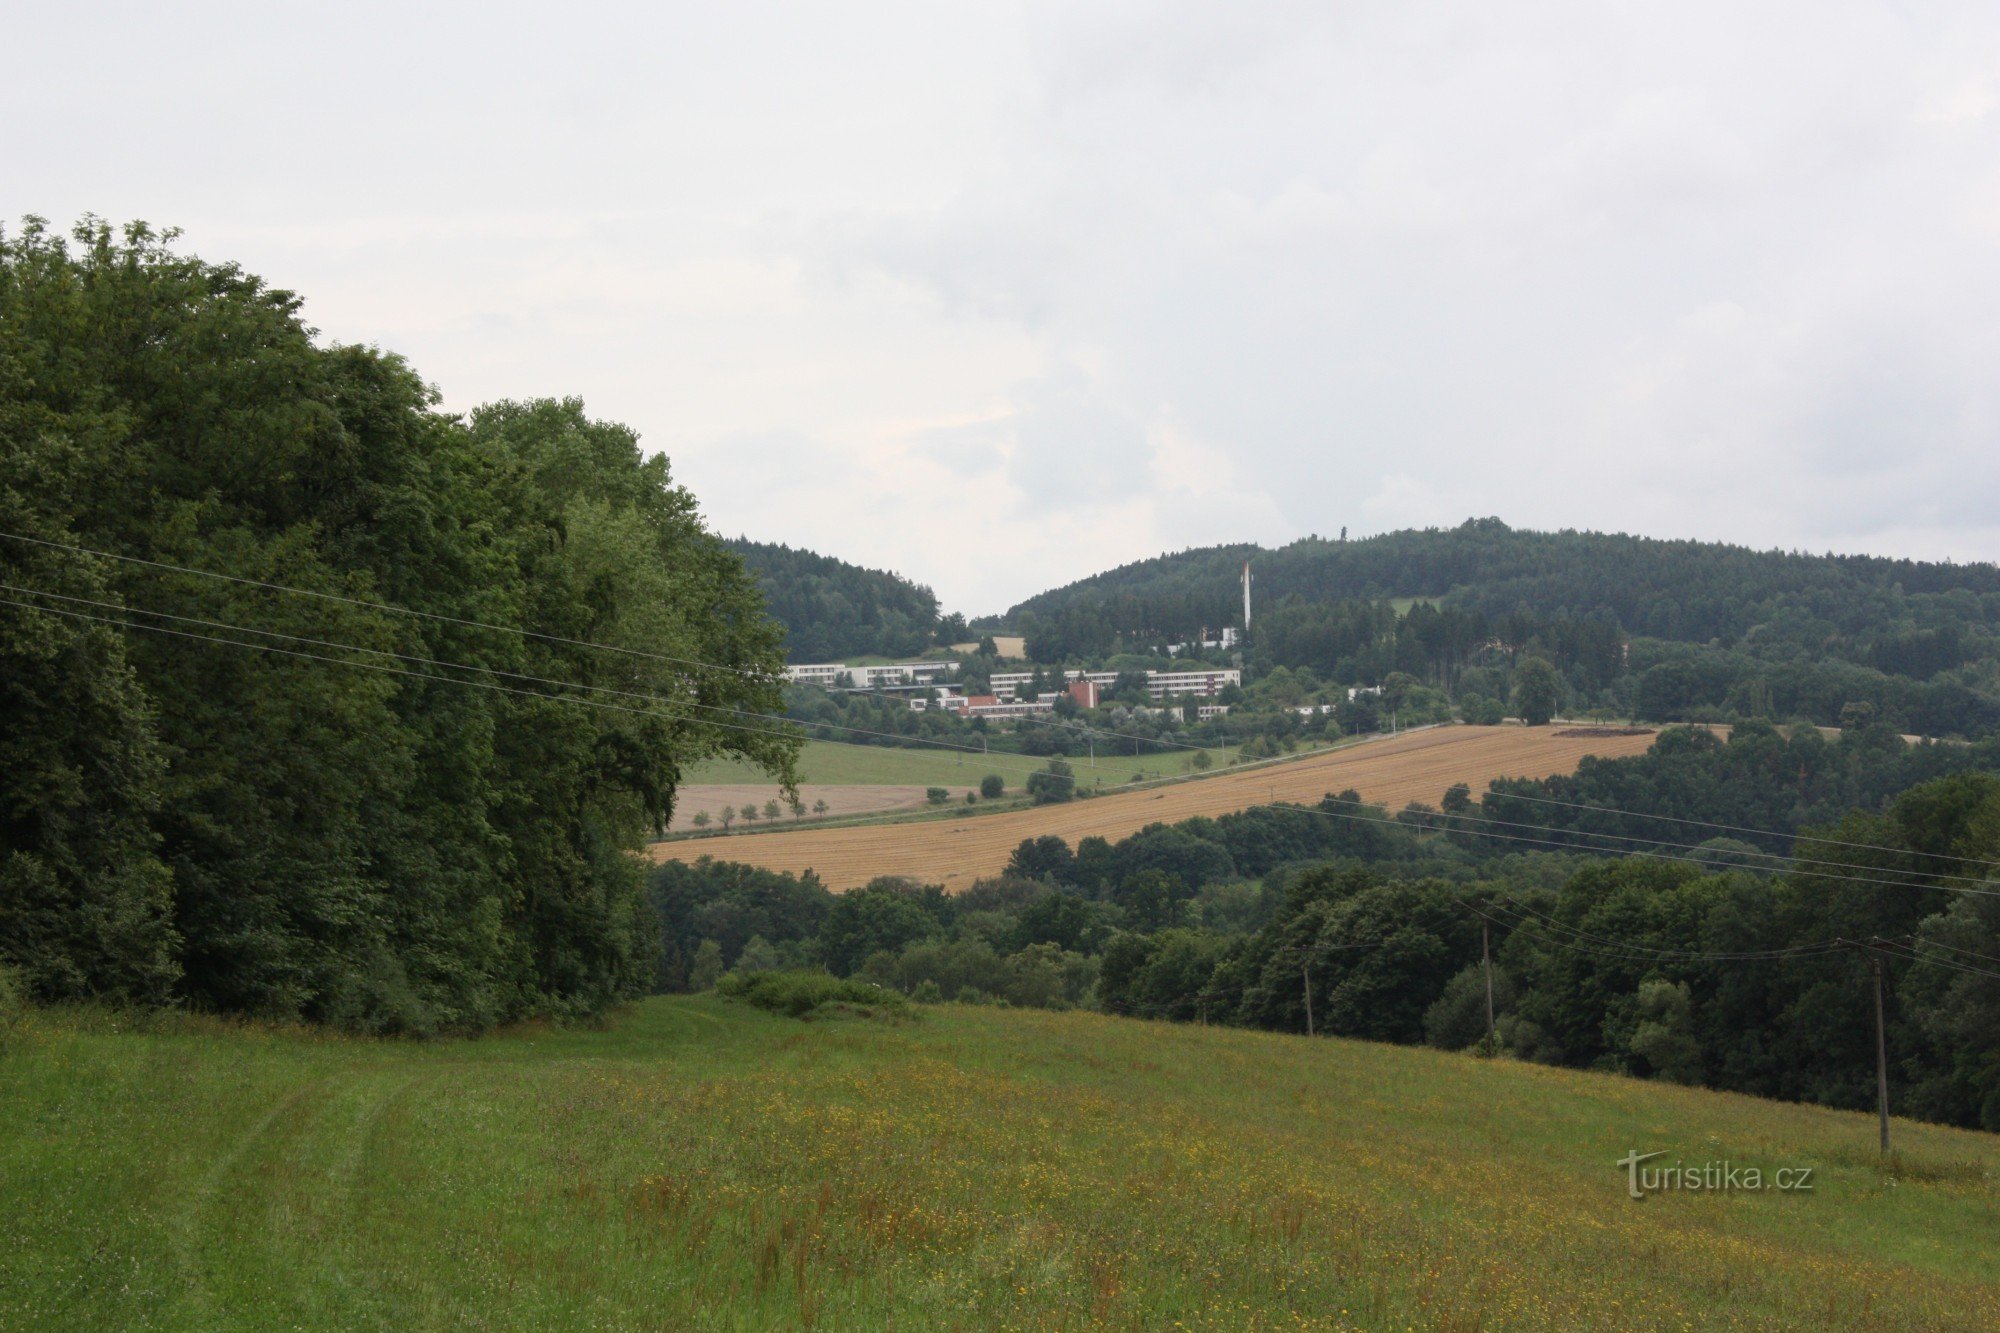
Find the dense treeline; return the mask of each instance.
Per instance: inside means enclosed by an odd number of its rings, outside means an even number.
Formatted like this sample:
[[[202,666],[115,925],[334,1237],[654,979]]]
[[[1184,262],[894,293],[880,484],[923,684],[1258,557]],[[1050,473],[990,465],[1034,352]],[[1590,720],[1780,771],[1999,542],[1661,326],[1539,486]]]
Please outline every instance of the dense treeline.
[[[1715,824],[1731,826],[1730,836],[1771,852],[1790,855],[1798,831],[1839,821],[1850,809],[1880,810],[1896,794],[1938,777],[2000,769],[2000,742],[1907,744],[1881,726],[1852,729],[1833,738],[1803,725],[1783,731],[1755,721],[1734,726],[1725,740],[1706,728],[1668,728],[1645,754],[1614,760],[1586,757],[1574,773],[1540,780],[1498,780],[1480,799],[1478,815],[1496,822],[1493,833],[1509,832],[1503,825],[1534,825],[1523,834],[1583,848],[1602,847],[1615,837],[1682,844],[1704,839]],[[1810,844],[1797,849],[1801,858],[1815,854]]]
[[[1024,840],[1004,874],[955,899],[932,887],[888,879],[837,897],[812,880],[708,862],[658,868],[653,890],[665,922],[660,981],[670,989],[710,984],[726,968],[822,967],[921,998],[1098,1007],[1112,1013],[1465,1048],[1486,1042],[1481,928],[1493,938],[1498,1045],[1513,1056],[1855,1108],[1871,1104],[1874,1033],[1866,958],[1826,942],[1880,938],[1911,942],[1886,948],[1893,1103],[1900,1114],[2000,1129],[2000,880],[2000,779],[1975,770],[1995,756],[1974,746],[1909,746],[1876,728],[1834,740],[1747,726],[1724,744],[1705,733],[1669,733],[1647,756],[1592,763],[1575,779],[1509,784],[1477,801],[1460,787],[1440,810],[1381,811],[1344,792],[1312,807],[1278,806],[1148,828],[1122,841]],[[1628,846],[1649,856],[1606,858],[1602,839],[1562,848],[1568,826],[1663,840]],[[1598,805],[1615,799],[1634,815],[1592,814],[1524,801],[1526,794]],[[1668,816],[1778,832],[1767,840],[1686,824],[1659,831]],[[1799,860],[1781,857],[1798,834]]]
[[[86,222],[67,240],[34,221],[0,243],[0,651],[0,957],[45,1001],[92,997],[290,1015],[372,1030],[472,1029],[521,1014],[581,1014],[643,987],[652,976],[657,926],[630,850],[669,814],[680,767],[714,753],[738,753],[789,775],[791,742],[721,727],[734,709],[775,710],[781,642],[740,562],[700,526],[694,501],[622,426],[590,420],[576,401],[496,404],[462,419],[435,410],[436,395],[394,354],[315,342],[295,297],[237,269],[177,254],[169,237]],[[553,681],[617,689],[621,705],[584,707]]]
[[[1615,534],[1523,531],[1489,517],[1449,529],[1405,530],[1350,542],[1311,537],[1274,551],[1239,545],[1191,551],[1128,565],[1031,598],[1008,612],[1017,626],[1086,600],[1154,608],[1150,616],[1116,625],[1117,632],[1179,637],[1229,616],[1236,605],[1242,564],[1252,561],[1259,602],[1274,603],[1294,594],[1312,601],[1452,596],[1463,609],[1498,616],[1526,607],[1541,615],[1585,619],[1606,615],[1635,635],[1686,642],[1735,641],[1760,628],[1794,632],[1815,621],[1892,657],[1918,643],[1931,643],[1924,665],[1944,669],[1964,648],[1948,651],[1936,639],[1975,620],[1990,626],[2000,605],[2000,566],[1763,551],[1717,543],[1659,540]]]
[[[738,538],[728,545],[756,575],[769,612],[785,629],[787,654],[792,662],[837,661],[872,655],[898,657],[915,655],[934,645],[941,623],[935,593],[895,573],[868,569],[806,550]]]
[[[1513,665],[1527,656],[1550,661],[1561,674],[1565,707],[1666,721],[1800,718],[1836,726],[1849,705],[1864,704],[1900,731],[1977,737],[2000,730],[2000,568],[1760,551],[1732,546],[1573,532],[1522,532],[1487,518],[1447,530],[1404,531],[1352,542],[1309,539],[1272,552],[1239,545],[1187,552],[1135,564],[1032,598],[1010,612],[1037,660],[1071,660],[1179,641],[1236,620],[1241,565],[1253,562],[1259,609],[1243,653],[1252,680],[1277,667],[1306,668],[1340,682],[1373,684],[1398,671],[1445,690],[1505,698]]]

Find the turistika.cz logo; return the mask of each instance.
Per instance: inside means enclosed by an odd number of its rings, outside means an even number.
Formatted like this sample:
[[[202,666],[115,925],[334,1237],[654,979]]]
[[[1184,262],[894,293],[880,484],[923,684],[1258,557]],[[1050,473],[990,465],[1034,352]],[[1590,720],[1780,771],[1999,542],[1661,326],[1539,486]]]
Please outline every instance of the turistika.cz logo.
[[[1814,1166],[1780,1168],[1768,1173],[1755,1166],[1740,1166],[1724,1160],[1691,1165],[1677,1160],[1674,1164],[1646,1167],[1641,1164],[1666,1155],[1664,1150],[1641,1154],[1634,1149],[1616,1163],[1626,1171],[1628,1196],[1640,1200],[1648,1194],[1668,1191],[1703,1192],[1755,1191],[1812,1192]]]

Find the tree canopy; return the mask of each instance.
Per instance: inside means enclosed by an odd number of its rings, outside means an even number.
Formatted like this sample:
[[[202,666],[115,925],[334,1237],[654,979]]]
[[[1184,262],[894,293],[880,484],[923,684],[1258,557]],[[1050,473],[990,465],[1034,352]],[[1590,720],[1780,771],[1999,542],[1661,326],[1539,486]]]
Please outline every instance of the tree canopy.
[[[47,1000],[98,995],[317,1019],[370,1030],[470,1029],[520,1015],[585,1013],[642,987],[653,973],[655,927],[632,850],[669,816],[682,768],[716,753],[750,758],[789,783],[794,742],[730,724],[780,707],[781,640],[740,560],[701,526],[694,499],[625,427],[592,419],[577,400],[499,403],[456,418],[401,357],[377,349],[321,343],[300,318],[300,299],[237,268],[180,254],[172,235],[87,221],[65,238],[34,219],[0,242],[0,667],[0,957]]]

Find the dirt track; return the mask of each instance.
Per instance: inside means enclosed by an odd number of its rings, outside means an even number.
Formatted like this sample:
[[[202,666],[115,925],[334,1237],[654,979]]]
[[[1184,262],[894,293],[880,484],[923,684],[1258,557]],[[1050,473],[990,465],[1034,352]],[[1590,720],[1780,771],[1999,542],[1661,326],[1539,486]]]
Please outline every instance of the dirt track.
[[[1001,869],[1023,838],[1055,833],[1073,844],[1091,834],[1117,840],[1151,823],[1222,814],[1272,801],[1317,802],[1323,795],[1351,789],[1394,810],[1414,800],[1436,805],[1452,783],[1467,782],[1476,796],[1494,778],[1521,776],[1538,778],[1571,771],[1586,755],[1621,756],[1643,752],[1653,741],[1651,736],[1561,736],[1552,728],[1452,726],[1369,743],[1334,753],[1157,788],[1033,809],[936,821],[735,835],[655,844],[655,860],[712,857],[796,873],[811,867],[833,889],[853,888],[881,875],[907,876],[958,891]]]

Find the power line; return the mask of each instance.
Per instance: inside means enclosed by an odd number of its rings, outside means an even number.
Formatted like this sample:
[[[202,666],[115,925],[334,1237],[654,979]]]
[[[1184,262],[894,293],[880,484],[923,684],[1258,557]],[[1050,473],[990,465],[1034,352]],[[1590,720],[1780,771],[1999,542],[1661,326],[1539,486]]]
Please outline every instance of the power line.
[[[1563,932],[1575,938],[1639,954],[1689,961],[1751,961],[1821,953],[1845,946],[1835,941],[1817,941],[1765,950],[1688,950],[1666,949],[1618,940],[1571,926],[1518,901],[1510,895],[1502,893],[1498,896],[1507,907],[1490,904],[1497,911],[1508,911],[1535,920],[1545,927]]]
[[[1805,833],[1788,833],[1655,813],[1637,812],[1489,788],[1482,796],[1482,805],[1487,798],[1511,799],[1556,806],[1582,811],[1658,820],[1773,838],[1786,838],[1861,850],[1881,851],[1905,855],[1920,855],[1990,868],[2000,867],[2000,861],[1940,853],[1914,853],[1910,849],[1831,838]]]
[[[0,530],[0,537],[81,555],[90,555],[280,592],[325,599],[405,615],[510,633],[587,648],[599,648],[662,661],[743,675],[765,683],[775,683],[782,678],[774,675],[690,659],[544,634],[518,628],[424,612],[394,605],[251,579],[37,538]],[[5,585],[0,586],[19,591],[113,609],[229,629],[238,632],[285,638],[353,651],[375,653],[450,669],[491,671],[496,674],[574,689],[604,692],[658,700],[662,696],[640,695],[604,687],[532,676],[490,667],[476,667],[443,662],[349,644],[339,644],[297,636],[146,610]],[[1631,818],[1654,819],[1776,838],[1804,839],[1818,844],[1911,854],[1908,850],[1799,834],[1790,834],[1685,818],[1575,803],[1517,793],[1494,790],[1482,794],[1482,808],[1488,798],[1515,799]],[[990,761],[993,757],[990,751],[932,738],[924,738],[824,722],[794,721],[797,726],[823,728],[891,740],[904,744],[911,742],[963,753],[978,753]],[[1627,834],[1617,834],[1487,819],[1481,815],[1482,822],[1560,834],[1567,838],[1584,837],[1649,844],[1683,850],[1699,850],[1698,846]],[[1085,730],[1094,734],[1182,750],[1206,751],[1208,747],[1177,741],[1085,726]],[[1932,887],[1928,885],[1848,875],[1822,875],[1823,878],[1906,887]],[[727,712],[739,716],[764,716],[747,710],[690,701],[671,701],[677,706],[689,706],[709,711]],[[1567,844],[1543,839],[1527,839],[1485,832],[1483,836],[1561,848]],[[743,726],[729,727],[721,723],[705,721],[705,725],[752,734],[793,735]],[[1968,857],[1944,856],[1945,859],[1985,866],[2000,864]],[[1889,873],[1921,878],[1921,872],[1888,868],[1874,867]],[[1941,875],[1930,878],[1972,881],[1978,877],[1959,875]],[[1774,860],[1782,859],[1780,854],[1757,850],[1752,853]],[[1582,848],[1578,850],[1624,854],[1615,849]],[[1806,860],[1803,865],[1839,865],[1834,862]],[[1985,895],[1994,891],[1979,889],[1964,889],[1959,891]],[[512,691],[539,697],[561,697],[538,695],[531,691]],[[1064,774],[1047,774],[1051,779],[1060,781]],[[1077,785],[1077,775],[1068,775],[1072,786]],[[1055,725],[1072,727],[1065,719]],[[154,628],[128,624],[127,628]],[[1113,784],[1114,790],[1131,784]],[[1328,793],[1325,800],[1339,800]],[[1655,857],[1659,859],[1684,859],[1675,857]],[[450,680],[447,676],[427,679]],[[1801,861],[1794,856],[1795,869]],[[257,647],[261,645],[239,644],[246,647]],[[294,656],[314,656],[294,652]],[[1022,759],[1032,768],[1032,760]],[[337,662],[345,659],[321,659]],[[1951,886],[1938,884],[1943,889]]]
[[[640,709],[567,696],[553,696],[485,681],[468,680],[312,653],[157,626],[140,624],[2,598],[0,604],[130,629],[145,630],[178,637],[245,648],[442,683],[464,685],[538,699],[548,699],[643,716],[664,721],[691,721],[725,729],[789,737],[791,733],[772,732],[733,724],[707,722]],[[1547,927],[1605,948],[1593,949],[1536,934],[1518,921],[1507,921],[1503,914],[1498,923],[1541,943],[1580,953],[1603,957],[1650,957],[1689,961],[1720,961],[1733,962],[1766,961],[1780,958],[1819,955],[1848,946],[1830,941],[1766,951],[1707,951],[1665,950],[1613,940],[1571,927],[1502,895],[1508,906],[1487,902],[1488,910],[1504,913],[1511,910],[1518,916],[1526,916]],[[1893,944],[1906,952],[1896,955],[1914,963],[1928,964],[1971,975],[2000,979],[2000,972],[1976,968],[1945,959],[1927,956],[1918,951],[1932,942],[1921,941],[1916,944]],[[1320,947],[1294,946],[1295,951],[1309,952],[1314,958],[1330,952],[1373,947],[1392,937],[1384,936],[1375,941]],[[1364,820],[1371,823],[1388,822],[1380,816],[1353,816],[1307,807],[1297,807],[1324,816]],[[1606,849],[1609,855],[1650,857],[1669,860],[1680,859],[1639,851]],[[1462,898],[1455,902],[1489,921],[1495,919]],[[1994,961],[1987,956],[1941,944],[1952,951]],[[1541,839],[1509,838],[1514,841],[1547,842]]]
[[[739,716],[764,717],[768,715],[730,706],[675,699],[669,696],[536,675],[503,667],[453,662],[349,643],[180,615],[127,604],[78,597],[0,582],[0,589],[133,614],[142,615],[207,627],[392,658],[410,663],[447,669],[479,672],[546,685],[659,703],[678,708],[692,708],[729,713]],[[899,734],[836,724],[787,721],[800,726],[821,726],[856,734],[899,740],[928,739],[904,737]],[[986,755],[991,753],[942,741],[929,742],[967,753]],[[137,629],[153,628],[121,621],[105,621]],[[686,719],[708,725],[722,726],[704,719]],[[427,677],[455,683],[456,677]],[[1024,756],[1002,755],[1010,759],[1027,760]],[[238,644],[249,648],[267,645]],[[55,610],[47,607],[32,607],[37,610]],[[234,643],[224,637],[216,642]],[[28,604],[7,602],[21,607]]]
[[[1686,863],[1688,858],[1637,849],[1602,848],[1580,848],[1556,840],[1512,834],[1481,832],[1475,828],[1466,831],[1483,837],[1547,847],[1590,855],[1650,859],[1679,864]],[[1944,884],[1925,884],[1879,879],[1866,876],[1822,874],[1815,875],[1821,879],[1907,889],[1932,889],[1975,896],[2000,897],[2000,888],[1966,887]],[[1348,814],[1315,806],[1292,806],[1307,813],[1377,824],[1393,824],[1398,821],[1385,813],[1370,815]],[[1339,798],[1327,797],[1322,800],[1358,805],[1365,809],[1382,811],[1383,807],[1369,805],[1365,802],[1341,802]]]
[[[143,630],[183,638],[281,654],[292,657],[448,684],[460,684],[529,698],[546,699],[673,722],[681,722],[750,734],[767,735],[789,739],[797,739],[797,733],[772,730],[710,720],[689,718],[684,714],[664,714],[654,710],[636,708],[566,695],[553,695],[501,685],[493,682],[470,680],[349,659],[227,638],[219,636],[172,629],[164,626],[149,625],[0,598],[0,604],[130,629]],[[1635,849],[1572,849],[1565,843],[1550,839],[1526,837],[1516,834],[1484,832],[1481,836],[1512,842],[1602,854],[1678,862],[1685,859],[1666,854]],[[2000,890],[1962,887],[1941,884],[1930,886],[1851,875],[1820,875],[1821,878],[1902,888],[1918,888],[1933,887],[1947,891],[1982,896],[2000,896]],[[1383,815],[1347,815],[1315,806],[1302,805],[1294,807],[1320,816],[1353,819],[1371,823],[1394,822]],[[367,649],[345,644],[335,644],[319,640],[303,640],[325,646],[337,646],[353,651],[383,653],[387,650]],[[273,631],[254,630],[236,626],[223,626],[238,631],[275,637],[298,638]],[[939,741],[931,743],[945,748],[980,754],[990,761],[995,757],[987,753]],[[1323,800],[1345,804],[1360,804],[1371,811],[1381,809],[1364,803],[1348,802],[1329,795]],[[423,663],[450,667],[456,665],[405,658]],[[1064,774],[1046,774],[1053,779],[1060,780]],[[165,616],[170,613],[146,612],[139,613]],[[222,622],[197,622],[219,626]],[[1521,825],[1520,827],[1537,828],[1542,826]],[[1070,777],[1073,786],[1076,779],[1073,773]],[[485,668],[458,667],[468,670]],[[1565,832],[1557,829],[1547,829],[1553,832]],[[560,685],[565,682],[550,682]]]
[[[1502,835],[1484,833],[1484,829],[1493,826],[1556,833],[1565,837],[1605,839],[1644,844],[1687,851],[1702,851],[1702,844],[1686,844],[1629,834],[1599,832],[1494,819],[1482,813],[1459,816],[1439,812],[1437,818],[1455,822],[1448,830],[1497,837]],[[1754,866],[1743,868],[1775,871],[1807,865],[1827,865],[1847,869],[1842,863],[1792,857],[1781,854],[1753,849],[1750,853],[1782,864],[1768,867]],[[1924,876],[1919,871],[1877,867],[1861,867],[1879,872],[1913,877],[1906,887],[1933,887],[1931,881],[1945,879],[1965,880],[1982,885],[1986,882],[1967,876],[1944,875]],[[1328,795],[1322,800],[1377,809],[1365,801],[1354,801]],[[1624,849],[1580,847],[1579,851],[1616,853]],[[1872,879],[1868,882],[1896,884],[1902,881]],[[1549,840],[1541,840],[1555,846],[1569,845]],[[1670,857],[1675,861],[1690,858]],[[1848,878],[1841,876],[1823,876],[1830,878]]]
[[[514,634],[543,641],[612,652],[745,676],[760,681],[783,680],[782,675],[747,668],[730,666],[607,644],[602,644],[505,625],[457,617],[343,595],[285,585],[48,540],[0,530],[0,538],[83,555],[87,555],[268,590],[316,598],[376,610],[461,626]]]
[[[511,687],[492,682],[442,675],[293,649],[118,619],[0,597],[0,604],[44,614],[50,614],[132,630],[139,630],[202,642],[220,644],[434,682],[467,686],[524,697],[571,704],[672,722],[679,722],[748,734],[767,735],[785,739],[804,739],[797,731],[781,731],[663,712],[565,695]],[[940,741],[923,741],[928,744],[982,757],[989,763],[1013,762],[1032,765],[1029,757],[994,753]],[[825,723],[802,723],[798,726],[831,726],[839,730],[859,730]],[[360,652],[384,652],[344,644],[337,646]],[[243,629],[242,631],[291,638],[276,632]],[[1045,769],[1035,769],[1052,779],[1059,780],[1065,775],[1047,773]],[[894,735],[890,733],[860,732],[864,734]],[[746,710],[726,710],[740,714]],[[493,670],[489,668],[462,668],[466,669]],[[592,688],[574,684],[573,688]],[[512,674],[497,670],[495,674]]]

